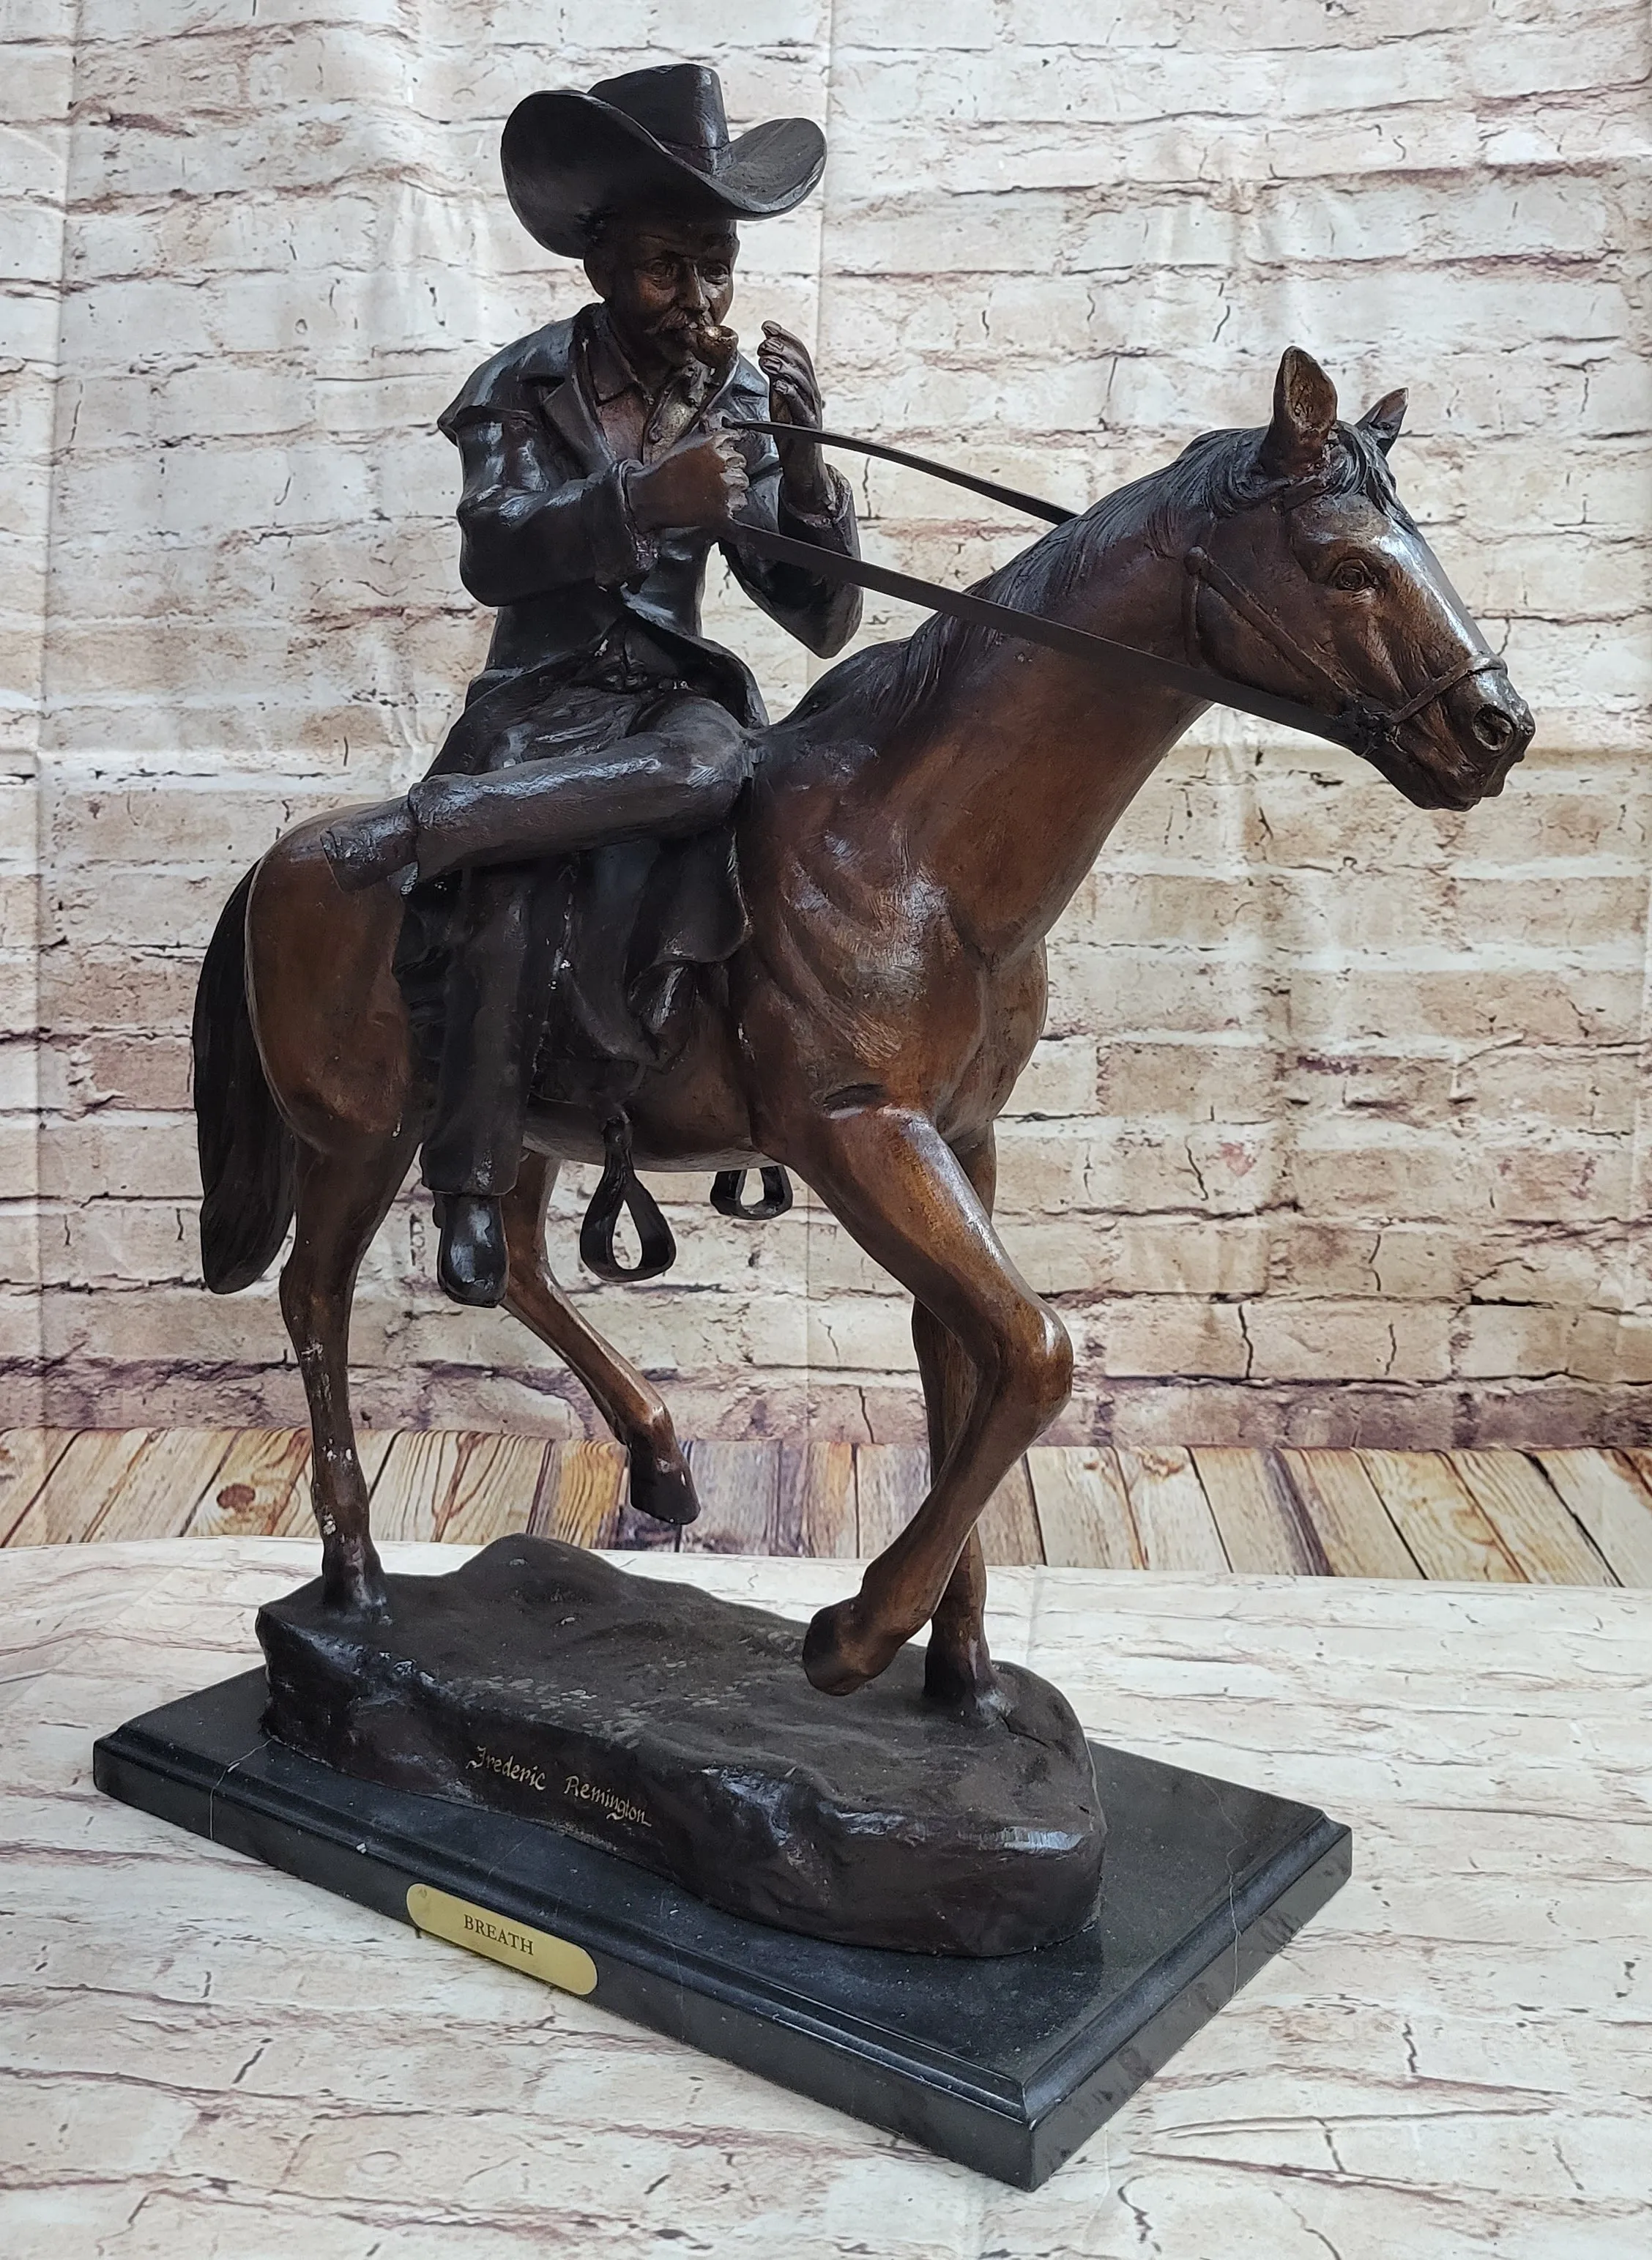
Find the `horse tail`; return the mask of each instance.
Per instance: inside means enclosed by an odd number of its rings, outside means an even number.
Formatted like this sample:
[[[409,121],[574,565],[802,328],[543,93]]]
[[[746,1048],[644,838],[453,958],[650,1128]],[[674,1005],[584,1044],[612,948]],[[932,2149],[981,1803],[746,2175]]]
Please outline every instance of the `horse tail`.
[[[235,1292],[261,1278],[278,1252],[295,1212],[297,1144],[276,1107],[260,1056],[247,991],[246,930],[247,910],[255,871],[247,872],[225,906],[205,956],[197,991],[192,1026],[195,1110],[204,1196],[200,1213],[201,1253],[205,1284],[217,1294]]]

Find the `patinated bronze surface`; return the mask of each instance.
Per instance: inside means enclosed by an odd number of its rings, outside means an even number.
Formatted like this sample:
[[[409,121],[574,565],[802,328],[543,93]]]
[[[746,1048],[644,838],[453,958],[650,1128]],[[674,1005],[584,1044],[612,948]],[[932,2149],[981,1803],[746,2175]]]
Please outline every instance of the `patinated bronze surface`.
[[[814,554],[856,554],[850,491],[807,434],[821,422],[820,392],[804,344],[771,321],[752,365],[728,326],[740,220],[790,210],[819,181],[825,144],[807,120],[779,120],[730,144],[715,73],[689,64],[634,72],[591,89],[529,97],[507,122],[502,153],[506,184],[523,223],[548,247],[582,259],[597,302],[511,344],[475,373],[439,420],[462,458],[461,574],[468,590],[498,614],[486,663],[428,778],[407,802],[336,824],[327,843],[342,884],[366,884],[411,866],[396,969],[419,1039],[424,1182],[439,1195],[439,1277],[455,1299],[486,1305],[504,1293],[502,1199],[516,1184],[536,1059],[564,1094],[623,1134],[630,1093],[676,1048],[696,974],[726,959],[746,931],[727,817],[750,775],[754,731],[768,719],[750,670],[701,633],[700,602],[708,554],[717,547],[752,599],[818,654],[836,654],[859,623],[860,591],[753,550],[745,527],[805,540]],[[487,861],[453,851],[476,779],[504,785],[520,764],[555,771],[555,812],[512,844],[494,826]]]
[[[1095,1913],[1105,1830],[1090,1749],[1072,1709],[1048,1683],[1011,1665],[1000,1669],[1001,1713],[983,1724],[922,1700],[922,1661],[912,1649],[848,1711],[821,1699],[798,1670],[803,1627],[680,1586],[628,1574],[589,1552],[536,1538],[502,1539],[451,1575],[390,1577],[389,1614],[377,1619],[327,1606],[318,1583],[263,1608],[257,1624],[269,1672],[266,1727],[285,1744],[355,1777],[446,1798],[564,1830],[682,1885],[711,1905],[807,1935],[869,1948],[990,1956],[1030,1952],[1081,1930]]]
[[[867,1570],[859,1593],[817,1616],[803,1658],[816,1687],[847,1694],[876,1676],[927,1620],[927,1691],[962,1709],[990,1710],[997,1691],[981,1622],[985,1576],[974,1523],[999,1480],[1066,1399],[1071,1354],[1058,1318],[1013,1267],[992,1228],[993,1125],[1041,1029],[1045,937],[1127,804],[1201,709],[1195,697],[1116,683],[1082,660],[950,622],[930,621],[912,638],[847,660],[760,742],[734,831],[750,933],[693,992],[685,1038],[669,1065],[640,1076],[628,1112],[640,1165],[697,1172],[779,1162],[804,1176],[862,1245],[911,1291],[936,1472],[909,1528]],[[1271,421],[1260,430],[1208,434],[1170,466],[1053,531],[986,586],[999,600],[1337,712],[1357,695],[1405,715],[1378,761],[1419,806],[1466,808],[1502,784],[1530,739],[1532,720],[1398,499],[1386,460],[1398,422],[1391,398],[1359,426],[1339,422],[1334,388],[1315,362],[1293,350],[1282,361]],[[350,1426],[346,1360],[350,1289],[361,1253],[400,1184],[421,1128],[411,1026],[392,970],[402,902],[385,887],[342,893],[312,823],[289,834],[238,890],[207,958],[197,1031],[207,1279],[222,1289],[247,1284],[275,1257],[296,1201],[298,1229],[281,1295],[312,1404],[325,1590],[336,1606],[373,1609],[383,1594]],[[511,1310],[576,1370],[631,1453],[634,1503],[670,1520],[693,1513],[692,1485],[663,1401],[561,1296],[543,1253],[543,1210],[560,1162],[602,1158],[602,1127],[589,1107],[552,1099],[528,1111],[529,1155],[505,1205]],[[506,779],[513,845],[551,795]],[[466,813],[474,827],[492,804],[485,791]]]

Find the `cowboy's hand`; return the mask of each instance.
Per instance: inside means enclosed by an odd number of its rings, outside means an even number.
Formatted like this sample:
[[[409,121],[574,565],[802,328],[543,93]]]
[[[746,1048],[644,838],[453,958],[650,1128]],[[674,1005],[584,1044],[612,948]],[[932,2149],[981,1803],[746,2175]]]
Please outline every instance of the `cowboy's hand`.
[[[795,507],[818,513],[830,509],[832,492],[819,446],[800,435],[820,427],[823,414],[820,391],[810,354],[802,341],[771,320],[763,322],[764,337],[757,351],[757,361],[769,383],[771,421],[799,427],[798,438],[776,438],[786,499]]]
[[[718,433],[695,438],[631,477],[628,497],[638,526],[646,533],[671,528],[720,528],[738,513],[748,492],[748,476],[739,440],[732,433]]]

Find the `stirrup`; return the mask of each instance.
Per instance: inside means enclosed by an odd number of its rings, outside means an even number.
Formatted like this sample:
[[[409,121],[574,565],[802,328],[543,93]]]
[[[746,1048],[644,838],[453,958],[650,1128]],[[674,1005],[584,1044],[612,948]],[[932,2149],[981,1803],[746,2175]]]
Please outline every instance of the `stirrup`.
[[[766,1221],[784,1214],[792,1205],[793,1197],[788,1173],[782,1166],[768,1165],[761,1169],[762,1196],[757,1202],[747,1206],[742,1200],[744,1181],[748,1172],[742,1170],[725,1170],[715,1175],[711,1197],[712,1206],[722,1215],[747,1221]]]
[[[629,1119],[622,1112],[610,1119],[604,1126],[605,1161],[603,1176],[587,1209],[580,1231],[579,1255],[585,1267],[601,1278],[614,1282],[639,1284],[670,1269],[677,1251],[669,1226],[652,1195],[638,1181],[633,1167]],[[616,1233],[622,1209],[628,1211],[640,1246],[636,1265],[626,1268],[616,1254]]]

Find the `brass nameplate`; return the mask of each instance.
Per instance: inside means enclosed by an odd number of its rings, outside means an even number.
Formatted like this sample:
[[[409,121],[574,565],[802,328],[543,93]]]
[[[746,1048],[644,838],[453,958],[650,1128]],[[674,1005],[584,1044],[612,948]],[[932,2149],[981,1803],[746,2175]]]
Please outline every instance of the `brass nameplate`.
[[[597,1970],[590,1955],[579,1946],[429,1886],[415,1883],[407,1891],[407,1911],[415,1927],[578,1995],[590,1995],[597,1985]]]

